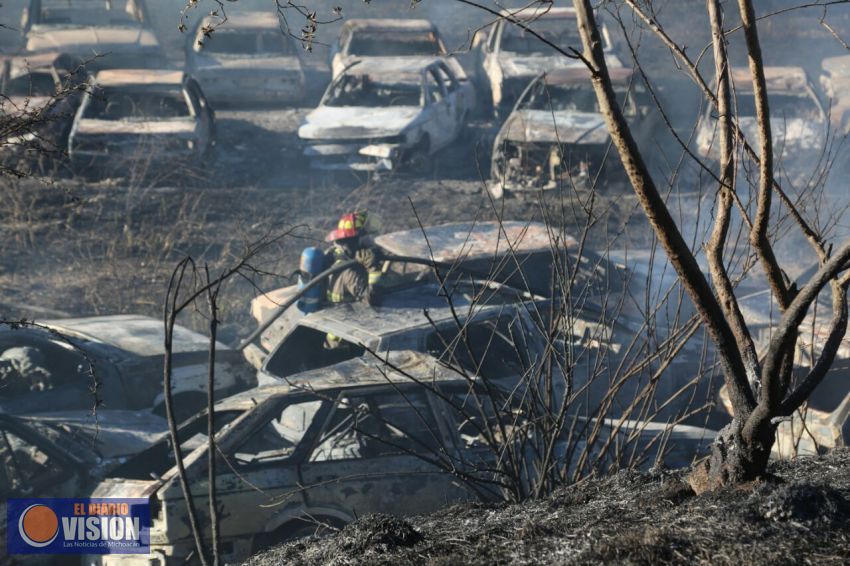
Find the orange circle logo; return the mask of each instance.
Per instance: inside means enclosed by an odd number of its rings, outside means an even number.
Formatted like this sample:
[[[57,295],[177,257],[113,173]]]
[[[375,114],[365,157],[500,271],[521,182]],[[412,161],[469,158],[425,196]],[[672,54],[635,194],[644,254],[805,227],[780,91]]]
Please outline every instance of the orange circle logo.
[[[19,531],[22,538],[27,544],[33,547],[44,547],[52,543],[58,534],[59,528],[59,521],[54,511],[45,505],[39,504],[35,504],[28,507],[21,515],[19,521]]]

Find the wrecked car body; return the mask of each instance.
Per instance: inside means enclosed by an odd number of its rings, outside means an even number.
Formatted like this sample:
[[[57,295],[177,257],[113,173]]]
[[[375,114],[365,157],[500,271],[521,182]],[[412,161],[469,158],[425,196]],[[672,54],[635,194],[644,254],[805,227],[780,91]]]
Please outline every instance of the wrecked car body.
[[[610,137],[590,80],[590,73],[584,67],[546,73],[533,80],[522,94],[497,135],[493,145],[489,191],[496,199],[508,192],[538,191],[565,188],[590,191],[600,177],[606,184],[618,179],[627,180],[616,152],[610,149]],[[616,68],[610,71],[613,88],[621,101],[624,115],[639,143],[650,139],[657,128],[657,121],[640,86],[632,84],[632,70]]]
[[[447,503],[485,497],[490,487],[472,488],[461,474],[487,474],[486,462],[493,466],[492,452],[481,444],[480,434],[467,415],[473,413],[469,382],[425,355],[409,352],[394,352],[386,364],[376,359],[353,359],[325,369],[293,377],[288,384],[255,389],[220,402],[216,409],[216,443],[221,455],[216,482],[221,521],[220,528],[222,559],[229,561],[244,559],[263,547],[314,532],[320,523],[338,528],[363,514],[379,512],[402,516],[433,511]],[[152,501],[151,562],[157,565],[186,558],[195,549],[169,445],[163,441],[114,470],[93,492],[92,497],[142,497]],[[205,413],[182,424],[179,435],[186,454],[185,465],[202,523],[206,524],[207,471],[206,417]],[[119,555],[88,556],[86,563],[119,564],[131,558]],[[425,380],[427,388],[414,380]],[[454,465],[455,475],[446,471]]]
[[[827,131],[827,116],[804,69],[797,67],[768,67],[764,68],[769,100],[771,129],[776,156],[788,164],[802,167],[811,166],[811,159],[816,159],[825,146]],[[737,115],[736,120],[747,139],[754,144],[759,139],[752,80],[749,68],[733,67],[730,71],[737,97],[734,103]],[[696,143],[699,154],[719,162],[719,141],[717,137],[716,111],[710,107],[698,123],[696,137]]]
[[[305,78],[299,48],[288,34],[282,33],[277,14],[273,13],[230,14],[224,22],[221,17],[209,16],[199,21],[191,40],[187,42],[186,59],[186,69],[199,83],[209,101],[216,106],[224,104],[238,106],[253,104],[291,104],[301,100],[305,93]],[[206,34],[209,28],[214,28],[214,33]]]
[[[511,23],[511,19],[519,21],[550,42],[568,53],[571,48],[581,45],[574,8],[545,6],[547,7],[529,7],[516,10],[502,10],[501,15],[489,29],[479,31],[474,38],[473,45],[477,53],[476,81],[480,91],[488,94],[494,112],[500,116],[507,115],[530,81],[542,73],[565,68],[579,68],[584,66],[580,60],[566,57],[519,26]],[[606,24],[597,17],[603,47],[609,69],[622,67],[622,63],[613,52],[613,46]]]
[[[342,25],[337,41],[332,46],[331,66],[332,76],[337,77],[356,62],[366,59],[374,59],[379,64],[386,64],[390,62],[394,65],[419,68],[433,61],[435,57],[440,57],[447,63],[457,80],[465,83],[469,78],[456,58],[449,55],[439,31],[433,22],[423,19],[349,19]]]
[[[71,55],[50,52],[9,58],[2,62],[2,76],[0,80],[0,90],[3,96],[2,113],[9,118],[18,117],[28,123],[19,134],[0,141],[0,157],[7,163],[11,160],[32,158],[43,159],[50,155],[57,159],[65,153],[74,115],[80,103],[88,76],[82,61]]]
[[[92,390],[95,378],[99,384],[96,395],[106,409],[152,409],[163,414],[162,378],[164,347],[164,329],[161,321],[136,314],[42,321],[44,328],[22,327],[14,329],[3,326],[0,332],[0,410],[13,414],[28,414],[72,410],[89,410],[96,404]],[[179,326],[175,328],[173,349],[174,379],[173,396],[177,413],[182,416],[194,413],[206,404],[207,360],[208,338]],[[219,343],[216,364],[217,395],[222,396],[252,387],[256,383],[251,369],[238,353]]]
[[[152,165],[199,165],[212,148],[214,131],[214,113],[195,79],[180,71],[134,69],[101,71],[93,78],[78,110],[70,136],[68,150],[73,168],[81,172],[127,173],[135,168],[143,168]]]
[[[469,83],[461,83],[444,60],[437,59],[414,68],[406,63],[366,60],[356,63],[332,81],[317,108],[308,114],[297,132],[304,145],[304,154],[312,168],[331,171],[347,170],[360,171],[387,171],[399,169],[427,170],[434,154],[454,141],[464,129],[474,103],[474,94]]]
[[[158,68],[166,65],[166,59],[154,34],[147,26],[150,19],[143,0],[117,0],[113,2],[100,2],[93,0],[31,0],[22,15],[21,28],[25,34],[23,50],[32,53],[50,52],[58,51],[74,55],[84,60],[91,71],[109,68]]]
[[[6,506],[8,498],[41,497],[78,497],[95,486],[109,470],[120,465],[133,455],[146,449],[163,438],[167,427],[166,420],[146,412],[112,411],[102,410],[95,417],[91,412],[43,414],[33,417],[16,417],[0,412],[0,557],[6,558],[7,528]],[[16,563],[43,564],[44,555],[16,556]]]

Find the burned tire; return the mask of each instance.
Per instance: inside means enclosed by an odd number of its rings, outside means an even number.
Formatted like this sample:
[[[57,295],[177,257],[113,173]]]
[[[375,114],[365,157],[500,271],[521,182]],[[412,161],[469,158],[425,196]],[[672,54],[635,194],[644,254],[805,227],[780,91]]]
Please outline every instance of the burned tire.
[[[405,170],[411,174],[419,176],[425,176],[429,175],[433,172],[434,162],[430,152],[430,139],[426,134],[414,147],[410,149],[405,160]]]

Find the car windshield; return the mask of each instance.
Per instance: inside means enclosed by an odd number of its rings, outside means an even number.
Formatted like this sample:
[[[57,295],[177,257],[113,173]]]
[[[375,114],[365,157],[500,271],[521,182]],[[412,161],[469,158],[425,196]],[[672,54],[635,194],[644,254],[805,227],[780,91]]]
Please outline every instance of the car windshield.
[[[501,50],[517,54],[525,55],[540,54],[552,55],[556,53],[549,44],[553,44],[566,51],[573,47],[581,46],[581,42],[575,19],[571,18],[541,18],[527,23],[527,27],[538,35],[533,34],[519,26],[506,24],[503,28],[501,44]],[[541,36],[547,43],[541,41]]]
[[[144,451],[130,458],[123,464],[110,472],[109,477],[146,480],[163,475],[175,464],[174,453],[171,445],[170,438],[165,438]],[[203,411],[181,424],[178,433],[181,450],[184,456],[207,443],[207,413]],[[242,411],[232,410],[228,411],[215,411],[214,430],[216,435],[244,413]]]
[[[102,88],[92,95],[83,115],[84,118],[106,120],[138,119],[151,120],[165,120],[190,116],[190,110],[184,93],[180,87],[176,85],[170,88],[147,89],[115,88]]]
[[[53,96],[56,92],[56,85],[50,72],[46,71],[25,74],[10,80],[5,84],[4,95],[16,97],[36,96]]]
[[[389,107],[394,106],[420,106],[420,98],[421,89],[419,84],[401,83],[385,83],[373,81],[368,75],[343,75],[332,85],[325,102],[327,106]]]
[[[589,80],[585,84],[563,85],[547,85],[544,81],[540,80],[530,89],[518,106],[518,110],[540,110],[560,112],[565,111],[595,113],[601,113],[596,95]],[[625,100],[630,96],[627,87],[615,85],[615,92],[622,107]],[[627,104],[627,114],[633,110],[633,104]]]
[[[817,105],[809,97],[774,93],[769,95],[769,105],[770,115],[773,120],[801,119],[806,120],[819,120],[821,116]],[[755,99],[750,93],[739,93],[736,99],[737,111],[739,116],[746,117],[756,117]]]
[[[133,2],[127,2],[107,0],[43,0],[38,15],[38,23],[48,25],[59,25],[80,26],[84,25],[107,26],[111,25],[115,26],[138,25],[142,21],[138,19],[139,13]]]
[[[282,33],[254,30],[217,30],[208,37],[202,39],[202,44],[199,49],[202,52],[224,56],[286,55],[291,53],[288,42]]]
[[[441,45],[435,33],[431,32],[387,32],[374,31],[354,33],[348,47],[348,54],[359,56],[434,56],[442,54]]]

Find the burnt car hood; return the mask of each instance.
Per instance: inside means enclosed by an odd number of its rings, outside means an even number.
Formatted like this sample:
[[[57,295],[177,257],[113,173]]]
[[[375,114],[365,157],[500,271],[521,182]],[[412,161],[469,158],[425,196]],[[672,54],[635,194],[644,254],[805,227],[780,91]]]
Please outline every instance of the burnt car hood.
[[[104,55],[110,52],[132,54],[142,49],[148,50],[159,49],[159,43],[152,32],[142,27],[119,26],[113,27],[86,26],[74,27],[34,26],[27,36],[26,49],[31,52],[40,51],[58,51],[71,53],[86,57],[92,57],[95,53]]]
[[[187,138],[193,137],[197,127],[196,120],[189,118],[147,121],[137,120],[112,120],[80,119],[76,128],[76,135],[107,135],[111,134],[120,135],[174,135]]]
[[[107,410],[99,410],[96,416],[87,411],[74,411],[39,414],[31,417],[18,417],[22,420],[50,426],[73,436],[77,442],[97,453],[100,458],[107,460],[114,460],[133,455],[142,451],[163,438],[167,433],[167,423],[164,419],[149,412],[141,411]]]
[[[512,113],[503,127],[501,135],[502,139],[517,142],[532,142],[582,144],[603,144],[608,142],[609,136],[602,114],[570,111],[523,110]]]
[[[580,60],[567,58],[560,54],[544,55],[518,55],[508,52],[499,52],[498,60],[504,79],[531,78],[542,73],[565,68],[578,68],[583,66]],[[621,67],[622,63],[614,54],[606,54],[605,58],[609,67]]]
[[[329,140],[372,139],[398,135],[415,121],[422,111],[420,107],[339,107],[321,106],[306,116],[304,124],[299,128],[299,138],[310,140]]]
[[[258,72],[300,72],[301,64],[297,56],[275,57],[227,57],[229,56],[219,57],[207,55],[199,55],[194,59],[194,68],[198,73],[226,71],[233,72],[243,71],[247,74]]]
[[[140,356],[155,356],[164,354],[164,332],[162,320],[136,315],[115,315],[109,316],[54,320],[43,322],[52,328],[67,334],[106,344]],[[208,347],[208,338],[177,325],[174,330],[173,350],[175,353],[200,351],[205,352]],[[216,346],[220,352],[230,349],[220,343]]]

